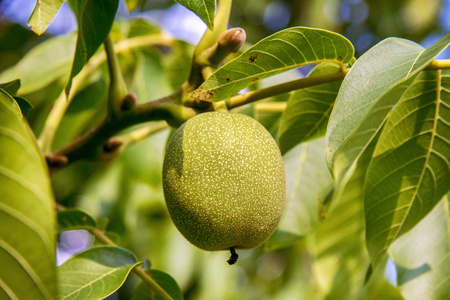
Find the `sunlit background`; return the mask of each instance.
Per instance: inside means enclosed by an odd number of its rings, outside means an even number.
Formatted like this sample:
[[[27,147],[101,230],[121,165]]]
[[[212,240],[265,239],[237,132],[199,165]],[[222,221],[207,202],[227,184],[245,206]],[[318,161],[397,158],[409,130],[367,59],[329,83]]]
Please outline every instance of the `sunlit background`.
[[[248,42],[254,43],[272,33],[290,26],[308,26],[326,29],[343,34],[354,44],[357,57],[383,39],[392,36],[410,39],[428,47],[450,30],[450,0],[366,0],[324,0],[310,1],[288,0],[249,0],[245,1],[235,1],[230,20],[230,26],[245,28]],[[202,254],[187,243],[176,231],[167,229],[167,215],[164,210],[160,187],[147,187],[137,184],[132,191],[128,191],[134,199],[134,205],[141,207],[149,219],[142,224],[137,224],[132,215],[126,215],[127,222],[142,226],[162,226],[163,230],[146,239],[156,243],[169,242],[170,244],[148,252],[143,251],[137,254],[150,255],[166,258],[165,265],[183,288],[196,290],[190,283],[196,280],[203,281],[209,276],[215,276],[215,282],[220,285],[222,275],[213,273],[216,264],[223,264],[228,255]],[[0,0],[0,72],[13,65],[38,43],[54,35],[66,35],[76,30],[76,21],[66,2],[62,7],[43,37],[38,37],[27,28],[26,22],[35,4],[35,0]],[[197,16],[180,5],[168,0],[150,0],[142,3],[132,14],[128,11],[125,2],[121,1],[118,18],[126,18],[140,16],[153,21],[174,37],[195,44],[200,38],[206,27]],[[289,252],[263,252],[256,250],[242,253],[240,260],[243,266],[236,266],[225,275],[239,278],[237,285],[232,287],[238,290],[245,288],[249,279],[245,270],[250,264],[257,279],[257,286],[278,283],[291,262]],[[57,256],[59,265],[72,255],[92,245],[93,240],[86,231],[73,231],[60,234]],[[105,208],[91,206],[89,197],[99,196],[108,199],[104,204],[114,200],[114,195],[120,187],[112,188],[108,185],[111,181],[104,180],[87,191],[87,195],[78,195],[70,201],[84,203],[84,208],[90,208],[95,212]],[[209,265],[203,266],[203,274],[189,275],[198,263],[205,263],[199,259],[199,254],[208,256]],[[386,268],[386,278],[395,286],[395,267],[391,261]],[[150,143],[164,145],[167,133],[152,136]],[[109,169],[107,176],[115,182],[119,180],[117,166]],[[155,160],[162,160],[163,148],[152,146],[157,154]],[[211,293],[224,291],[224,287],[210,286]],[[146,204],[148,195],[157,199],[156,203]],[[445,51],[439,58],[450,58],[450,51]],[[308,257],[295,258],[299,264]],[[173,262],[169,261],[176,256],[184,257]],[[248,260],[256,258],[256,264],[251,264]],[[137,246],[141,241],[133,241]],[[142,247],[147,249],[152,247],[147,245]],[[162,235],[171,236],[162,239]],[[161,167],[157,164],[155,170]],[[259,296],[256,292],[255,299]]]

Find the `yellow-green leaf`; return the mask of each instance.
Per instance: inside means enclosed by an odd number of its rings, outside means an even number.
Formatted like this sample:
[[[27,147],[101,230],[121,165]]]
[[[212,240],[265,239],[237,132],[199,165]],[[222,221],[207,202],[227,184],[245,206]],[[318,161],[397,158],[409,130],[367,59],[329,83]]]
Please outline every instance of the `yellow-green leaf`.
[[[62,4],[68,0],[37,0],[33,11],[30,17],[27,22],[27,23],[36,34],[40,35],[44,33],[52,20],[55,16]]]
[[[372,48],[357,60],[343,81],[328,123],[326,152],[328,164],[338,183],[344,176],[348,169],[358,158],[383,125],[388,114],[417,75],[422,70],[443,50],[450,44],[450,32],[434,45],[427,49],[411,41],[395,38],[386,39]]]
[[[450,74],[448,70],[422,72],[410,86],[392,111],[380,135],[371,164],[368,169],[365,193],[366,236],[369,253],[373,262],[377,263],[395,239],[408,231],[430,212],[450,188]]]
[[[13,98],[0,88],[0,299],[56,299],[56,284],[55,237],[56,221],[54,209],[54,199],[51,189],[48,170],[44,160],[36,144],[34,137],[22,115],[19,107]]]
[[[204,101],[219,101],[227,98],[257,81],[298,67],[303,65],[328,61],[344,64],[350,62],[354,54],[354,49],[351,43],[344,37],[340,35],[326,30],[302,27],[292,27],[276,33],[262,40],[253,46],[236,58],[223,66],[210,76],[206,82],[201,85],[201,87],[194,92],[193,97],[197,98]]]
[[[103,299],[119,288],[123,283],[132,269],[139,264],[134,254],[122,248],[110,246],[91,247],[90,248],[74,256],[58,267],[59,289],[59,295],[61,300],[74,299]]]

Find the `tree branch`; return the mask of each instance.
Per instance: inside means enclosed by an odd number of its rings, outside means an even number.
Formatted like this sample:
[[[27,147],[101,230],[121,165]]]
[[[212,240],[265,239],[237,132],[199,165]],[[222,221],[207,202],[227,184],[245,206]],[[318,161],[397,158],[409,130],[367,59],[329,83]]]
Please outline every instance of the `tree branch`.
[[[94,55],[78,75],[74,78],[70,94],[66,96],[64,89],[57,98],[53,107],[48,116],[38,140],[38,144],[44,153],[47,153],[51,151],[54,137],[63,117],[76,93],[82,88],[82,85],[86,78],[93,74],[97,67],[106,60],[106,56],[105,52],[101,52],[101,53]],[[115,48],[117,53],[124,52],[130,49],[153,45],[158,45],[171,46],[173,43],[173,39],[161,34],[150,34],[152,35],[141,36],[123,40],[117,43]]]
[[[450,69],[450,59],[447,59],[443,60],[435,60],[431,61],[429,65],[424,69],[426,70],[435,70],[446,69]]]
[[[230,109],[247,104],[266,98],[304,88],[325,83],[336,81],[344,79],[349,70],[350,69],[346,69],[335,72],[303,78],[291,81],[268,87],[232,97],[225,101],[228,109]]]
[[[283,113],[287,106],[287,102],[262,102],[260,103],[255,103],[254,106],[255,111],[261,112],[272,113]]]
[[[223,60],[223,51],[217,51],[218,47],[218,42],[222,34],[226,32],[228,25],[232,2],[232,0],[219,0],[214,20],[214,30],[207,29],[194,49],[193,59],[189,76],[183,87],[183,92],[182,103],[187,106],[191,106],[207,108],[212,106],[210,102],[196,100],[191,98],[192,92],[200,86],[205,80],[204,74],[209,75],[211,72],[212,65],[216,64],[218,60]],[[245,41],[245,33],[241,28],[240,33],[244,32],[243,36]],[[242,34],[237,35],[242,39]],[[233,38],[232,34],[229,38]]]
[[[196,108],[184,106],[180,103],[184,89],[180,89],[168,96],[154,101],[137,105],[129,110],[121,112],[116,119],[112,120],[107,119],[73,142],[47,155],[48,157],[67,158],[67,165],[82,159],[107,159],[112,156],[110,152],[107,156],[102,146],[112,137],[121,131],[131,126],[145,122],[152,121],[167,121],[172,127],[177,127],[198,113],[213,110],[225,103],[228,109],[239,107],[266,98],[304,88],[344,79],[350,69],[341,69],[340,71],[309,77],[299,79],[239,95],[230,98],[225,101],[214,103],[210,106],[205,108]],[[438,60],[431,63],[425,70],[443,69],[450,68],[450,60]],[[62,167],[62,164],[49,165],[52,172]],[[280,111],[284,108],[280,105],[269,109],[272,110]]]
[[[194,60],[200,55],[208,48],[215,44],[218,39],[220,34],[226,30],[228,26],[229,18],[232,4],[232,0],[219,0],[217,9],[216,14],[214,20],[214,28],[212,31],[207,29],[199,42],[196,47],[194,51]]]
[[[113,136],[125,129],[134,125],[150,121],[159,121],[164,120],[175,127],[179,126],[190,118],[196,115],[199,111],[193,108],[185,107],[177,103],[181,96],[181,89],[169,96],[158,100],[136,105],[129,110],[120,112],[114,119],[107,118],[95,127],[77,139],[65,146],[49,154],[51,156],[60,156],[67,157],[67,165],[82,159],[104,159],[111,156],[110,151],[105,158],[105,149],[101,146]],[[56,166],[50,170],[54,171],[62,166]]]

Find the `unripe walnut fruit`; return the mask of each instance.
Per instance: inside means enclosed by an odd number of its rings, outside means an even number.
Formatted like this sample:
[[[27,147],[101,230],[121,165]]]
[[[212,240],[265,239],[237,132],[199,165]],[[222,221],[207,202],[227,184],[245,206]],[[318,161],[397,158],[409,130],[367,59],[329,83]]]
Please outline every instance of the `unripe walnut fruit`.
[[[250,249],[260,246],[273,234],[283,213],[286,195],[286,182],[283,162],[278,146],[268,131],[254,119],[242,114],[215,112],[207,112],[191,118],[180,127],[171,138],[166,151],[163,168],[163,184],[166,203],[173,222],[186,239],[201,249],[212,251],[234,249]]]

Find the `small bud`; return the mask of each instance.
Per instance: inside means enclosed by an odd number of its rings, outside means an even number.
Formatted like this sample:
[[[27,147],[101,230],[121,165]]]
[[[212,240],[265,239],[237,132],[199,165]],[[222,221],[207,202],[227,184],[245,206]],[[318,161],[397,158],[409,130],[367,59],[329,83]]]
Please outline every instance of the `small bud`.
[[[58,155],[54,155],[50,154],[45,157],[47,164],[50,168],[57,168],[65,165],[68,163],[68,159],[67,156]]]
[[[130,110],[136,105],[137,101],[137,96],[133,93],[128,93],[124,98],[122,102],[121,108],[121,111],[126,111]]]
[[[246,34],[243,28],[231,28],[220,35],[218,42],[219,47],[230,53],[235,53],[239,51],[243,45],[246,39]]]
[[[103,146],[103,151],[106,153],[111,153],[115,151],[123,144],[122,140],[121,140],[117,138],[110,138]]]

